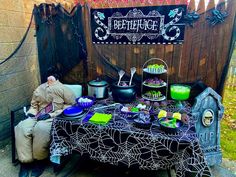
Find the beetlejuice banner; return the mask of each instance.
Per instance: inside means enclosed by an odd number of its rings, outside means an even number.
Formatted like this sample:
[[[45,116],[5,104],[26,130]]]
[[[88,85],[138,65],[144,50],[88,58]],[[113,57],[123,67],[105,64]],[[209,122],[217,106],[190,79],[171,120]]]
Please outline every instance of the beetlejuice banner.
[[[169,5],[164,6],[152,6],[146,7],[124,8],[115,8],[95,9],[91,9],[91,25],[92,39],[93,43],[98,44],[179,44],[183,43],[184,39],[185,24],[183,20],[186,13],[187,5]]]

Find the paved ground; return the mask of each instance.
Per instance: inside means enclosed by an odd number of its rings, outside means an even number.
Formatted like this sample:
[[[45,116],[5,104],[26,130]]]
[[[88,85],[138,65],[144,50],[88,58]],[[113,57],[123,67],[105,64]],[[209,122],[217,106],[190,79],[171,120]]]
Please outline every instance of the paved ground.
[[[152,172],[148,171],[132,170],[126,168],[118,167],[113,166],[99,163],[94,161],[82,159],[77,155],[73,155],[73,156],[67,165],[58,173],[54,173],[52,165],[49,163],[45,171],[41,176],[44,177],[167,177],[167,172],[163,170],[163,171]],[[18,177],[19,165],[14,166],[11,162],[11,156],[10,145],[5,146],[7,147],[0,149],[0,177]],[[211,168],[213,176],[218,177],[236,177],[236,162],[230,161],[226,159],[223,159],[223,163],[219,166],[215,166]],[[172,177],[176,177],[173,171],[172,172]]]

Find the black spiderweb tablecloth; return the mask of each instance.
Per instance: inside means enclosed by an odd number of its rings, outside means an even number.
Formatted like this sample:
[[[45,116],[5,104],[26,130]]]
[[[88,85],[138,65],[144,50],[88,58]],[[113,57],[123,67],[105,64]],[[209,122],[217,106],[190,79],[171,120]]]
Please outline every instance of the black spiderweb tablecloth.
[[[83,118],[79,119],[75,119],[55,118],[52,127],[52,140],[50,148],[51,156],[62,156],[70,154],[74,151],[78,151],[81,155],[86,154],[91,158],[98,161],[115,165],[125,165],[129,167],[138,167],[139,169],[150,170],[166,169],[168,168],[175,167],[177,176],[187,176],[185,172],[190,172],[198,176],[211,176],[209,168],[205,160],[199,145],[198,139],[191,124],[186,125],[176,134],[170,134],[168,135],[161,131],[159,126],[155,123],[148,129],[141,129],[134,126],[132,119],[128,119],[120,114],[119,108],[112,109],[113,117],[107,126],[97,125],[83,121]]]

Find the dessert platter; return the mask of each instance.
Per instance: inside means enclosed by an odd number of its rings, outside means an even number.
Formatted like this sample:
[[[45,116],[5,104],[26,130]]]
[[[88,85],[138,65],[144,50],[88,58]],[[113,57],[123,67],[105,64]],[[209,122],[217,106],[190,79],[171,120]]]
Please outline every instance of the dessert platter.
[[[167,72],[167,70],[166,70],[164,65],[160,64],[161,65],[157,64],[150,64],[145,68],[144,67],[143,71],[148,73],[151,74],[162,74]]]
[[[125,104],[127,105],[123,105],[120,110],[121,114],[121,116],[123,116],[127,118],[133,118],[141,112],[149,112],[149,108],[150,108],[148,105],[142,104],[135,105],[131,104]]]
[[[142,98],[152,101],[162,101],[166,99],[166,95],[165,97],[160,91],[152,90],[150,90],[146,92],[142,95]]]
[[[148,86],[146,87],[158,88],[166,86],[166,81],[165,83],[162,79],[158,79],[158,77],[153,77],[155,78],[150,78],[146,79],[143,83],[143,85]]]

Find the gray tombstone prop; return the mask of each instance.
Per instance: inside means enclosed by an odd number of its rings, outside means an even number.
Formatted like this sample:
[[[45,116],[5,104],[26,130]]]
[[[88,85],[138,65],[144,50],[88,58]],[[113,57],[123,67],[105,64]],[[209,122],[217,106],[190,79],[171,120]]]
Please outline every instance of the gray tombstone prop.
[[[222,99],[220,95],[213,90],[212,88],[208,87],[201,93],[195,98],[195,100],[194,104],[192,108],[193,121],[195,125],[196,130],[202,150],[209,166],[211,166],[219,164],[222,162],[222,155],[220,145],[220,121],[222,118],[224,112],[224,108],[221,102]]]

